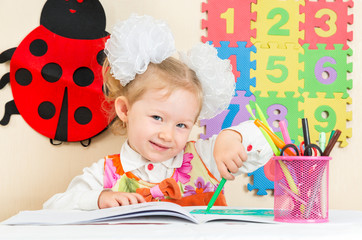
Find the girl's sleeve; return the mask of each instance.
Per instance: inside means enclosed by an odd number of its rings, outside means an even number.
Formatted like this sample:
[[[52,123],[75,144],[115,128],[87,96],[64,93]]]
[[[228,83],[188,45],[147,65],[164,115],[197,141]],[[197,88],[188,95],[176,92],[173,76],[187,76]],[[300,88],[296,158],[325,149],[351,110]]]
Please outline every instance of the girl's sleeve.
[[[98,209],[98,199],[100,194],[103,190],[103,181],[104,159],[102,159],[95,163],[93,163],[90,167],[83,169],[83,174],[75,177],[68,186],[67,190],[63,193],[59,193],[55,195],[48,200],[43,204],[43,209],[51,209],[86,210],[91,210]]]
[[[264,137],[260,129],[255,125],[253,121],[245,121],[236,126],[225,129],[223,130],[232,130],[238,132],[242,137],[242,143],[247,153],[247,160],[239,170],[239,172],[235,175],[239,175],[242,173],[249,173],[254,171],[266,164],[274,154],[269,144]],[[209,170],[215,177],[219,179],[221,178],[217,168],[213,154],[214,146],[217,136],[218,135],[214,135],[207,140],[198,140],[196,143],[196,148],[200,156]]]

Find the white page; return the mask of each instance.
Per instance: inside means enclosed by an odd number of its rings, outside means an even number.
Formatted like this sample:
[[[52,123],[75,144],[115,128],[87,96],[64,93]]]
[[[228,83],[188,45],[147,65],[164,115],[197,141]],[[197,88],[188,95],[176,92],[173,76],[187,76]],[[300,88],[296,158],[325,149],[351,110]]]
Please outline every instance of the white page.
[[[100,221],[105,221],[108,219],[118,219],[141,216],[149,216],[158,215],[171,216],[183,218],[196,223],[196,220],[187,210],[176,204],[165,202],[149,202],[133,205],[88,211],[72,210],[49,210],[27,211],[23,211],[3,222],[1,224],[24,225],[46,225],[69,224],[77,224],[90,223]]]
[[[50,210],[24,211],[2,222],[2,224],[15,225],[52,225],[75,224],[90,224],[112,222],[120,221],[124,219],[134,218],[163,216],[170,217],[181,218],[194,223],[202,223],[210,221],[221,220],[251,221],[268,223],[273,222],[273,218],[269,216],[260,216],[240,214],[231,215],[229,214],[225,214],[225,211],[244,211],[226,207],[216,207],[212,209],[213,214],[191,214],[191,210],[200,211],[206,211],[206,206],[200,206],[182,207],[176,204],[165,202],[150,202],[139,204],[90,211],[70,210]],[[214,214],[217,209],[226,210],[221,214]]]

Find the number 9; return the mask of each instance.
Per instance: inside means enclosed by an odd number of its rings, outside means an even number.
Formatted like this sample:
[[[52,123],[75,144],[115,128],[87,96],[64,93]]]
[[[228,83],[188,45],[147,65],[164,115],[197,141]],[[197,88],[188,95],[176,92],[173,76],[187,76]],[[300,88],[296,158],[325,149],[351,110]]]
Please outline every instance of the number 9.
[[[333,130],[336,124],[337,116],[336,117],[336,112],[329,106],[325,105],[321,105],[315,110],[315,114],[314,115],[316,120],[321,123],[326,122],[328,123],[326,127],[323,127],[319,125],[315,125],[315,129],[319,132],[329,132]]]

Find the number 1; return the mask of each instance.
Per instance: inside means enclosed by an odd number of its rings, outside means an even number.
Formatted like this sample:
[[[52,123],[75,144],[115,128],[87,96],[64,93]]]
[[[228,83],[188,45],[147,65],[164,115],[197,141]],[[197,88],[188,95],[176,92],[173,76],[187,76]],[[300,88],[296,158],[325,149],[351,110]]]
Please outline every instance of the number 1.
[[[228,8],[227,11],[221,14],[220,17],[221,18],[226,20],[226,33],[229,34],[233,34],[234,32],[234,8]]]

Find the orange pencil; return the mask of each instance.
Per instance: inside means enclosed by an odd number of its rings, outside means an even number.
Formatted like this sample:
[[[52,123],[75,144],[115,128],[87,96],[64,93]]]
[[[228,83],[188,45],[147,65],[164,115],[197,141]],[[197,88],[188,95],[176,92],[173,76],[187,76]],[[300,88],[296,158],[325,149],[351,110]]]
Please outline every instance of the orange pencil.
[[[272,140],[278,148],[282,149],[285,145],[285,143],[275,134],[266,126],[258,119],[257,118],[254,122],[256,126],[260,127],[258,128],[263,128],[267,134],[271,137]],[[296,155],[290,148],[286,148],[285,151],[289,156],[294,156]]]

